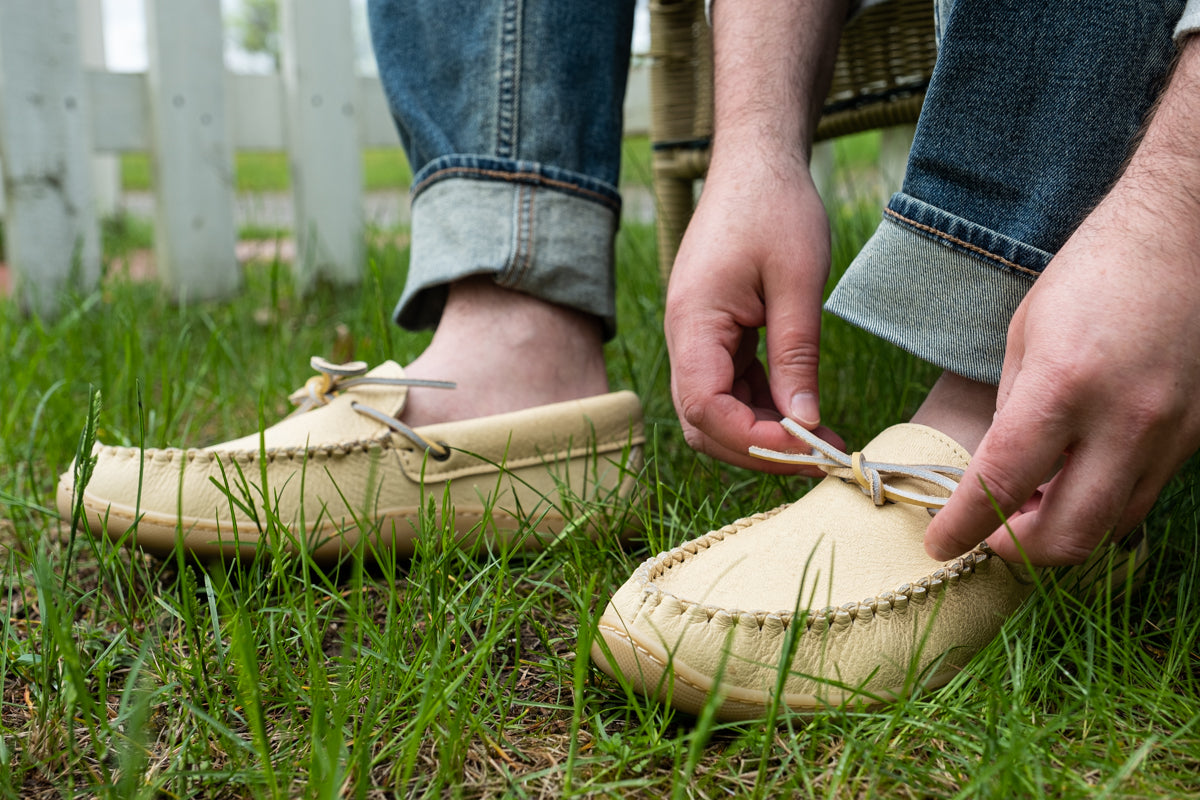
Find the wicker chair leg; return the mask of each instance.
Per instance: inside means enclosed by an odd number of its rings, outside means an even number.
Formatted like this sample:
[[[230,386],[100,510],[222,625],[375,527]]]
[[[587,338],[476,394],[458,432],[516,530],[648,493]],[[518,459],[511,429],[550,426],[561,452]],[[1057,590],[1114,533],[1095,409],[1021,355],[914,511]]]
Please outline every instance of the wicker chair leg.
[[[670,177],[672,178],[655,178],[657,233],[657,243],[659,270],[664,287],[669,277],[677,251],[693,210],[693,190],[694,182],[692,178]]]
[[[696,0],[651,0],[651,95],[654,100],[651,118],[651,138],[654,144],[654,187],[657,205],[659,269],[665,283],[693,208],[695,180],[703,176],[707,163],[706,155],[711,128],[711,39],[704,20],[703,3]]]

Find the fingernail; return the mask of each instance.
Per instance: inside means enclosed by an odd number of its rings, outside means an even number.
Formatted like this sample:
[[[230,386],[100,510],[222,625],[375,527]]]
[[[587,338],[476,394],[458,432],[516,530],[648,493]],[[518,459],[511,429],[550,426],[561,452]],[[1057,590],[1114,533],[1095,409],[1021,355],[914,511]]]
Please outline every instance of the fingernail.
[[[816,427],[820,421],[819,405],[817,395],[811,392],[798,392],[792,396],[788,415],[806,427]]]
[[[938,546],[925,542],[925,548],[926,554],[936,561],[946,561],[954,557],[949,552]]]

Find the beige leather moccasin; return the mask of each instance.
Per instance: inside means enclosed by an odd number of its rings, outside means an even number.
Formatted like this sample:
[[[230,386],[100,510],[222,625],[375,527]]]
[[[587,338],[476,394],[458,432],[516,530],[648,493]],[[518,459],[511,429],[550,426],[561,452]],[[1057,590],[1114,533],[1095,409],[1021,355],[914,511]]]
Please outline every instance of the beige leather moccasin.
[[[1007,564],[983,546],[947,563],[927,557],[922,542],[932,509],[942,506],[970,458],[967,452],[944,434],[910,423],[887,429],[862,452],[847,456],[787,420],[784,425],[815,448],[812,456],[756,451],[769,459],[819,464],[829,476],[797,502],[735,522],[647,560],[613,598],[599,621],[600,637],[592,647],[593,660],[610,676],[623,675],[638,692],[665,700],[684,711],[697,714],[715,692],[719,719],[760,718],[775,695],[792,710],[880,704],[917,690],[942,686],[996,635],[1002,623],[1030,593],[1032,580],[1026,568]]]
[[[488,417],[411,429],[396,419],[404,407],[409,385],[447,385],[407,379],[399,365],[389,361],[368,372],[365,364],[334,365],[313,358],[319,374],[292,396],[298,411],[259,434],[200,449],[145,449],[96,445],[94,472],[81,497],[92,531],[125,540],[162,557],[180,545],[198,558],[255,554],[270,517],[277,518],[290,550],[305,549],[321,560],[333,559],[370,534],[378,545],[410,555],[421,528],[421,509],[453,515],[454,530],[466,541],[482,535],[489,541],[535,548],[574,524],[587,531],[591,519],[631,496],[641,464],[643,439],[640,404],[632,392],[620,392]],[[58,489],[58,512],[70,520],[76,492],[72,470],[61,477]]]

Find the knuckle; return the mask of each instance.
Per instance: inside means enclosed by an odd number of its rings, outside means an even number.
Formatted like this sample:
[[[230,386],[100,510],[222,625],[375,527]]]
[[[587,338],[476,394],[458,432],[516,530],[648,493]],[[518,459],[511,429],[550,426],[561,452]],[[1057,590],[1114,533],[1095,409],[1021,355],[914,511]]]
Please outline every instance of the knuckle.
[[[1064,414],[1075,409],[1094,396],[1098,377],[1087,362],[1079,360],[1064,361],[1030,357],[1025,363],[1017,380],[1021,391],[1022,413],[1034,422],[1047,423],[1057,420]]]
[[[686,306],[686,301],[683,290],[678,287],[678,281],[671,281],[668,287],[664,304],[664,318],[669,321],[673,320],[681,315],[681,306]]]
[[[981,505],[991,507],[992,501],[1008,514],[1016,510],[1027,498],[1022,496],[1021,483],[1017,476],[994,462],[982,462],[976,464],[975,482],[983,492],[977,498]]]
[[[1166,387],[1152,387],[1138,392],[1131,398],[1132,402],[1125,414],[1126,423],[1130,425],[1135,435],[1143,435],[1175,427],[1188,409],[1188,404],[1180,401],[1175,392]]]
[[[1097,374],[1089,367],[1090,361],[1080,360],[1053,364],[1044,372],[1044,390],[1051,400],[1075,398],[1093,391],[1097,385]]]
[[[1055,521],[1046,532],[1049,541],[1048,552],[1054,564],[1080,564],[1087,560],[1103,542],[1110,541],[1122,512],[1121,506],[1118,502],[1097,503],[1089,508],[1077,510],[1066,519],[1061,514],[1055,515]],[[1110,492],[1105,496],[1115,496],[1115,492]]]
[[[680,417],[684,424],[685,432],[697,432],[704,427],[706,416],[706,407],[704,403],[693,398],[682,397],[677,400],[677,409]]]
[[[791,345],[780,354],[777,364],[797,371],[815,371],[820,361],[820,349],[818,343],[807,341],[802,341]]]

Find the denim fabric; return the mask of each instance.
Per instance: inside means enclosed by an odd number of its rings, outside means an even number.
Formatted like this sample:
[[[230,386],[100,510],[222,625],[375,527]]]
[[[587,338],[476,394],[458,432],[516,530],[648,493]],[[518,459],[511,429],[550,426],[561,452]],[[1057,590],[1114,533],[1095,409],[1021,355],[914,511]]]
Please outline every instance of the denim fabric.
[[[1183,0],[1125,0],[1121,2],[1000,0],[936,0],[941,48],[911,150],[902,191],[891,198],[880,226],[831,295],[827,309],[957,374],[994,384],[999,381],[1008,322],[1028,287],[1116,178],[1165,79],[1175,53],[1172,32],[1183,10]]]
[[[431,327],[439,320],[448,282],[471,275],[491,274],[499,284],[595,314],[614,329],[613,245],[620,209],[618,182],[624,93],[628,67],[634,0],[591,4],[561,0],[370,0],[369,19],[380,75],[402,141],[414,171],[411,261],[405,289],[395,313],[398,323],[410,328]]]

